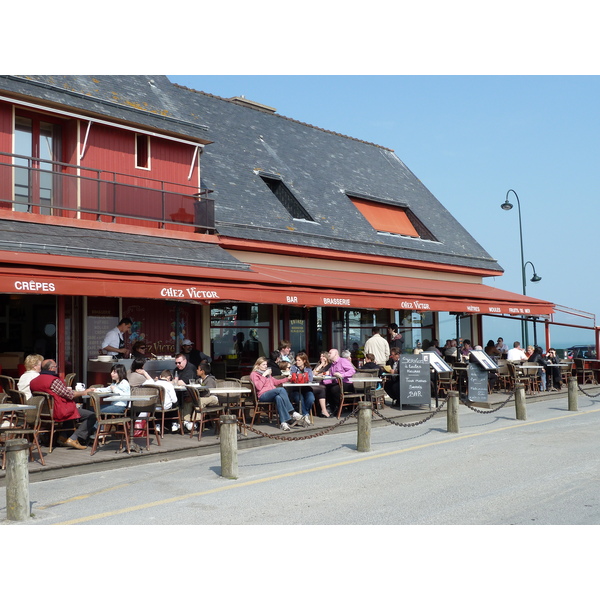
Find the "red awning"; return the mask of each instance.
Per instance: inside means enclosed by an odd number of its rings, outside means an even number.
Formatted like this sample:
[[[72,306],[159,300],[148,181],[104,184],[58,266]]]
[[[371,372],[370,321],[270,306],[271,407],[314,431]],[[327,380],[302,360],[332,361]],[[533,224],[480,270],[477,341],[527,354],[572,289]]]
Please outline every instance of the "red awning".
[[[555,311],[552,303],[509,292],[477,283],[452,282],[377,274],[272,266],[253,264],[250,271],[177,267],[150,263],[120,263],[118,268],[106,268],[106,263],[118,262],[95,260],[90,268],[85,269],[81,263],[69,269],[56,269],[19,265],[0,265],[0,293],[66,295],[166,299],[209,304],[230,301],[302,306],[332,306],[371,309],[405,309],[419,311],[443,311],[481,314],[536,315],[550,315]]]

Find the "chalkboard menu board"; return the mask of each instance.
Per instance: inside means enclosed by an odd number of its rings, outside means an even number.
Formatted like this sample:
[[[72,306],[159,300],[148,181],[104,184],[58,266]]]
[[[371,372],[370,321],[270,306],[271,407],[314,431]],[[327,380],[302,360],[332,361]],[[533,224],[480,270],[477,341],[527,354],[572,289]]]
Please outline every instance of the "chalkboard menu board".
[[[400,400],[401,404],[429,404],[431,399],[430,360],[426,353],[414,355],[405,354],[401,355],[399,368],[400,378]]]
[[[488,402],[488,371],[483,368],[477,363],[470,363],[467,368],[468,376],[468,400],[472,402]]]

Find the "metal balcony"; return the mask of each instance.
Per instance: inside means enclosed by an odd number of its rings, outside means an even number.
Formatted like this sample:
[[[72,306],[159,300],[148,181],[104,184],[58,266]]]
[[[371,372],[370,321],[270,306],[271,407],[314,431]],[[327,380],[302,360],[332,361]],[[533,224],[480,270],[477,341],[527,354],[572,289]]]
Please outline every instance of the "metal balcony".
[[[208,197],[212,190],[196,188],[192,186],[114,172],[79,167],[75,165],[0,152],[0,209],[71,218],[81,220],[134,224],[161,229],[191,230],[203,233],[215,233],[214,199]]]

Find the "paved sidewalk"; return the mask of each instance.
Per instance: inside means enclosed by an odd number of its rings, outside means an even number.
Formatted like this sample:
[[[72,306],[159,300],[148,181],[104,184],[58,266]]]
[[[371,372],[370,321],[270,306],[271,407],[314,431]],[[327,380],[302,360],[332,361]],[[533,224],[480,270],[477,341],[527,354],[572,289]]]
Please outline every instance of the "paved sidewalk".
[[[58,446],[49,454],[46,447],[42,446],[46,465],[42,466],[37,459],[29,463],[30,482],[41,481],[65,477],[74,474],[99,471],[128,466],[135,464],[171,460],[186,457],[220,453],[220,439],[213,429],[204,430],[200,443],[196,435],[192,438],[187,435],[166,433],[159,447],[153,435],[149,452],[145,448],[145,438],[134,438],[134,444],[144,448],[139,452],[133,452],[129,455],[124,451],[118,452],[118,441],[110,442],[98,450],[94,456],[90,456],[90,450],[80,450]],[[271,437],[264,437],[258,433],[248,431],[246,435],[238,435],[238,449],[261,446],[280,442],[277,437],[303,437],[319,434],[341,422],[334,418],[327,419],[316,417],[313,425],[306,427],[294,427],[291,433],[282,433],[275,423],[256,425],[255,429]],[[379,411],[384,417],[409,422],[419,421],[427,417],[435,408],[435,402],[431,408],[426,405],[405,406],[401,411],[388,404]],[[563,396],[567,399],[567,390],[564,386],[560,392],[541,393],[527,397],[527,403]],[[324,435],[329,435],[341,431],[356,430],[356,418],[351,418]],[[506,401],[509,396],[506,392],[489,394],[489,405],[491,409]],[[376,417],[372,427],[387,426],[386,421]],[[0,469],[0,487],[5,485],[5,471]],[[514,398],[511,394],[510,401],[505,409],[513,411]],[[586,386],[592,395],[599,391],[594,386]],[[445,413],[445,405],[437,416],[432,418],[441,418]],[[342,415],[342,422],[351,413],[347,412]],[[34,459],[38,455],[34,450]]]

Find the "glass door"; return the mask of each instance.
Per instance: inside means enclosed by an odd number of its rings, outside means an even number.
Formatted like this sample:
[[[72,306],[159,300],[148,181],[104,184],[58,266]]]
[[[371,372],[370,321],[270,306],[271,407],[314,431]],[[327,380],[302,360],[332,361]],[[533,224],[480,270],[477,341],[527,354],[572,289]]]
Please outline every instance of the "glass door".
[[[14,210],[22,212],[31,212],[47,215],[52,214],[52,207],[57,197],[58,179],[57,175],[58,165],[53,164],[60,159],[60,145],[61,137],[59,124],[41,120],[35,116],[30,116],[17,115],[15,119],[15,150],[14,203]]]

